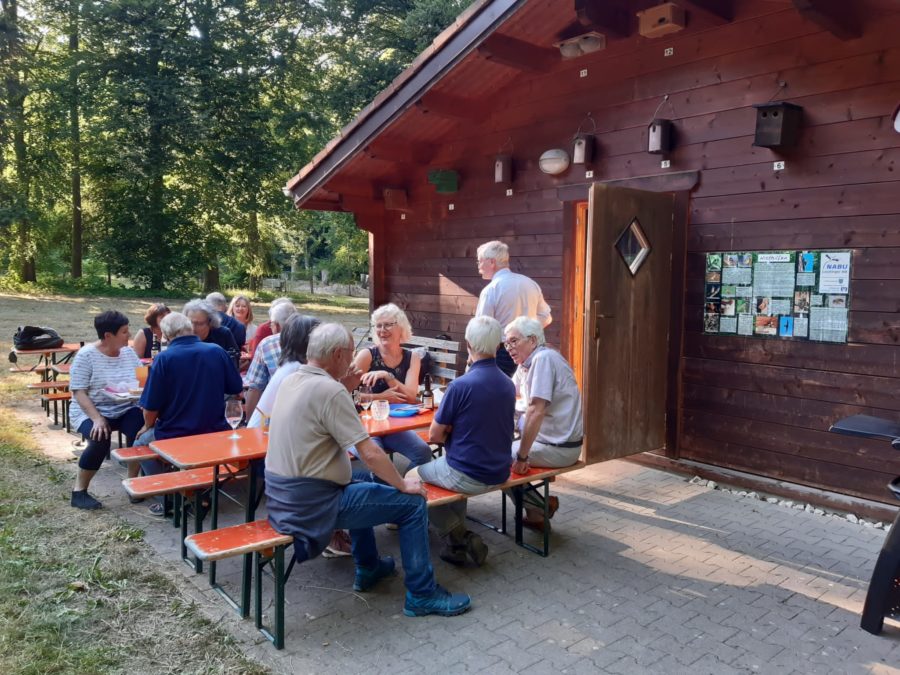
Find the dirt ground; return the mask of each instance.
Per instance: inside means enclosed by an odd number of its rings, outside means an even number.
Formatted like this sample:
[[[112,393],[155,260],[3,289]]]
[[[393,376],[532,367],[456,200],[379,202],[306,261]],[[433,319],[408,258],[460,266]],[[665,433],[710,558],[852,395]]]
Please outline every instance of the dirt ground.
[[[76,463],[72,444],[76,437],[49,426],[34,393],[25,390],[24,385],[39,378],[34,374],[12,374],[7,364],[0,366],[0,458],[5,468],[0,477],[0,673],[97,672],[226,672],[261,673],[267,670],[245,658],[232,639],[205,619],[170,568],[143,542],[143,530],[127,523],[112,509],[105,509],[88,517],[67,505]],[[133,333],[143,326],[142,315],[154,298],[114,298],[34,297],[0,294],[0,350],[4,359],[12,347],[12,337],[17,327],[26,324],[54,327],[67,342],[94,341],[92,317],[104,309],[117,309],[129,316]],[[360,298],[358,310],[308,304],[298,307],[302,312],[355,327],[367,324],[367,302]],[[254,305],[254,313],[265,321],[268,305]],[[183,301],[164,300],[171,308],[181,308]],[[20,366],[32,361],[22,358]]]
[[[96,339],[92,321],[95,314],[108,309],[115,309],[129,316],[132,335],[143,326],[143,314],[151,303],[164,302],[173,309],[180,309],[187,300],[177,300],[153,298],[119,298],[47,296],[43,297],[0,294],[0,348],[8,352],[11,347],[12,337],[17,327],[26,324],[52,327],[68,342],[92,341]],[[339,309],[323,304],[305,304],[299,307],[302,312],[316,316],[320,319],[344,323],[350,328],[366,325],[367,298],[352,298],[360,305],[358,310]],[[255,321],[258,324],[267,319],[269,304],[257,303],[253,305]]]

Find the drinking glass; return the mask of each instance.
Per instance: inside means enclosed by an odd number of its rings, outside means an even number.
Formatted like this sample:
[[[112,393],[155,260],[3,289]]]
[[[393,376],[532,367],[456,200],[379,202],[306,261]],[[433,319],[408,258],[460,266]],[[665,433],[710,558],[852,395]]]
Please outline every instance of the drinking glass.
[[[230,399],[226,402],[225,411],[226,420],[232,428],[233,432],[227,439],[241,439],[240,435],[236,433],[236,429],[240,425],[243,415],[243,410],[241,401],[234,399]]]
[[[371,416],[367,413],[368,409],[372,404],[372,398],[373,392],[371,386],[362,385],[359,389],[359,403],[364,412],[361,419],[371,419]]]
[[[390,412],[390,405],[388,401],[384,400],[377,400],[372,403],[372,416],[379,421],[383,421],[388,419]]]

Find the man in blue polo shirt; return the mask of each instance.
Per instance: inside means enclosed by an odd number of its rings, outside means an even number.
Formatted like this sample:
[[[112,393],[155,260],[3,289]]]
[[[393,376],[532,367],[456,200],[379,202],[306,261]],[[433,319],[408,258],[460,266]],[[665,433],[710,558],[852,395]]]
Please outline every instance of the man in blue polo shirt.
[[[508,480],[511,463],[511,450],[514,428],[515,388],[510,379],[498,368],[495,357],[502,338],[502,329],[497,319],[480,315],[469,322],[465,334],[471,365],[467,373],[453,382],[446,391],[430,429],[430,442],[445,444],[445,455],[437,460],[413,469],[423,481],[458,492],[476,495]],[[456,565],[464,565],[468,556],[478,567],[486,560],[488,549],[480,536],[466,529],[466,500],[430,509],[430,521],[446,544],[440,553],[441,559]]]
[[[225,396],[241,394],[243,386],[242,380],[232,360],[221,346],[203,342],[194,334],[191,321],[183,314],[174,311],[165,317],[159,324],[170,345],[154,359],[139,405],[144,411],[145,432],[140,435],[135,445],[147,445],[152,441],[226,430],[230,428],[224,416]],[[162,464],[155,459],[141,463],[145,474],[156,474],[164,470]],[[150,511],[155,514],[157,510],[153,504]]]

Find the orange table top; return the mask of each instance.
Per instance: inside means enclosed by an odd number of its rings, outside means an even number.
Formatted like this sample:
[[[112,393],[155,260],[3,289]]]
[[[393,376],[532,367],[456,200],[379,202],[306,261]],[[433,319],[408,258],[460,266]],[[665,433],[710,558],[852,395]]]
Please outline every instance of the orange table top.
[[[390,417],[386,420],[382,421],[375,420],[374,418],[366,419],[362,419],[363,424],[370,436],[374,437],[383,436],[393,433],[429,427],[434,417],[434,411],[426,411],[410,417]]]
[[[35,349],[31,350],[17,349],[13,350],[16,355],[36,355],[55,354],[76,352],[80,349],[80,345],[76,343],[64,343],[61,347],[49,349]]]
[[[260,428],[241,428],[236,431],[240,438],[235,440],[227,438],[232,434],[232,430],[151,442],[150,448],[171,464],[182,470],[213,466],[236,461],[259,459],[265,457],[269,438]]]

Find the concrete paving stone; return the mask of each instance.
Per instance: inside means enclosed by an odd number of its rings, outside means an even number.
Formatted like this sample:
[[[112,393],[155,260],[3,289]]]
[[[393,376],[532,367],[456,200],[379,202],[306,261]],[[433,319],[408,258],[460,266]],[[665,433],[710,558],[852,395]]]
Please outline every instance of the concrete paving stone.
[[[713,654],[703,654],[698,660],[691,664],[690,670],[693,675],[738,675],[747,671],[732,666],[723,662]]]
[[[531,655],[541,658],[548,664],[552,664],[556,675],[563,669],[567,669],[582,659],[580,655],[569,653],[565,648],[552,639],[539,641],[526,649]]]
[[[512,640],[504,640],[504,641],[492,647],[487,650],[488,654],[499,657],[501,661],[516,672],[521,672],[526,669],[529,669],[544,658],[526,650],[523,646],[518,644]]]
[[[740,632],[725,641],[725,644],[741,649],[750,654],[756,659],[769,660],[784,650],[784,646],[756,639],[746,632]]]
[[[702,637],[706,637],[711,639],[723,642],[737,633],[738,629],[715,621],[707,616],[701,614],[697,614],[685,622],[688,627],[697,629],[702,631]]]

